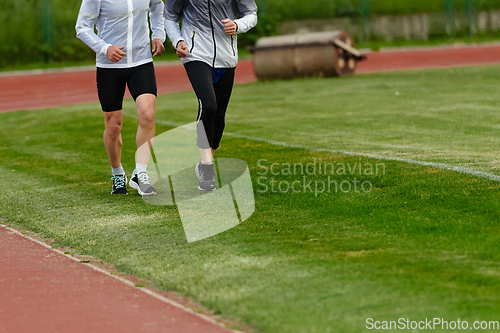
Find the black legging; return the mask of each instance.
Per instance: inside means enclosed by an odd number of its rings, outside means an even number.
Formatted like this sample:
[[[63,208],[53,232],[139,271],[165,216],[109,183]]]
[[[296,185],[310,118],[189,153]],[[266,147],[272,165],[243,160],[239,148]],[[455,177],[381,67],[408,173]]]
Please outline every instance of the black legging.
[[[234,82],[235,68],[229,68],[225,69],[225,73],[214,84],[214,74],[210,66],[204,62],[196,61],[185,63],[186,71],[199,102],[199,107],[197,121],[197,129],[198,137],[197,144],[199,148],[206,149],[211,148],[216,150],[219,146],[225,126],[225,116],[227,108],[231,95]]]

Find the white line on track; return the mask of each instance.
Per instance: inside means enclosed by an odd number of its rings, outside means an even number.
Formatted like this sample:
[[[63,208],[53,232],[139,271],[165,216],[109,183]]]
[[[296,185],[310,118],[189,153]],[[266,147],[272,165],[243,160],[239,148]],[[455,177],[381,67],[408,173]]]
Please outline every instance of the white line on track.
[[[89,263],[83,262],[81,260],[52,247],[49,245],[43,242],[23,234],[23,233],[6,225],[0,224],[0,226],[9,231],[16,234],[21,236],[50,250],[68,258],[76,262],[81,263],[94,270],[105,275],[115,279],[133,288],[157,299],[163,302],[178,308],[182,310],[198,317],[217,326],[227,329],[224,324],[218,322],[208,316],[195,312],[191,309],[186,307],[153,291],[146,288],[138,287],[132,282],[119,276],[114,275],[107,271]],[[229,330],[230,332],[237,333],[244,333],[242,332],[233,330]]]
[[[345,155],[362,157],[379,160],[404,162],[405,163],[431,167],[470,175],[482,178],[491,179],[489,180],[500,182],[500,176],[491,173],[479,171],[467,168],[442,163],[428,162],[402,158],[398,157],[387,157],[370,154],[329,149],[305,146],[290,144],[289,143],[248,136],[232,133],[224,132],[224,135],[228,136],[256,141],[291,148],[322,152],[326,152]],[[176,127],[183,126],[183,124],[160,120],[157,119],[156,122],[167,126]],[[136,115],[124,113],[124,116],[135,119],[138,119]]]

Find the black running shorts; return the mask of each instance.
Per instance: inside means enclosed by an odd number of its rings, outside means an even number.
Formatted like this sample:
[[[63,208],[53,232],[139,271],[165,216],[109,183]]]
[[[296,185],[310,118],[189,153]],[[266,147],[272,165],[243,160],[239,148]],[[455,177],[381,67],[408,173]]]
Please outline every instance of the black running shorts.
[[[125,68],[111,69],[98,67],[96,77],[98,94],[103,112],[109,112],[122,110],[123,101],[126,85],[135,101],[141,94],[152,94],[157,95],[157,89],[155,73],[153,63],[151,62],[146,64],[130,68]]]

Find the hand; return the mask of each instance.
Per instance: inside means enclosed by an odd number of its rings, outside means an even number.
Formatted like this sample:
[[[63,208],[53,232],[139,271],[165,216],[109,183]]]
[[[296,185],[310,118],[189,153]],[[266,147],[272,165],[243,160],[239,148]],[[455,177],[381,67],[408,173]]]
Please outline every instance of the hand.
[[[153,57],[160,55],[165,51],[165,48],[161,39],[157,38],[152,41],[152,47]]]
[[[107,52],[107,56],[111,61],[116,62],[120,61],[126,54],[126,53],[122,51],[125,47],[123,46],[113,46],[115,45],[108,47]]]
[[[186,43],[184,42],[186,41],[179,41],[177,45],[177,56],[180,58],[184,58],[188,56],[188,48]]]
[[[233,21],[230,19],[226,19],[221,21],[223,24],[224,22],[224,28],[227,34],[230,35],[236,35],[237,29],[237,24]]]

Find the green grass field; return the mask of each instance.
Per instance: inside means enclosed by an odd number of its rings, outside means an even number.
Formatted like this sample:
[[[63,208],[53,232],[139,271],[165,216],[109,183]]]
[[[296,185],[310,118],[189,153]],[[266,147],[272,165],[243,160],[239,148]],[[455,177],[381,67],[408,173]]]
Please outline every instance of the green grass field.
[[[212,238],[187,244],[176,208],[149,206],[133,191],[127,196],[110,196],[110,171],[102,140],[103,120],[98,104],[0,114],[0,173],[0,216],[7,223],[55,239],[54,246],[68,246],[116,266],[119,270],[149,280],[151,286],[181,292],[230,320],[251,325],[256,332],[328,333],[337,332],[366,332],[366,319],[383,320],[441,318],[450,321],[500,320],[500,183],[488,179],[432,167],[317,150],[327,149],[442,163],[500,175],[499,153],[500,102],[498,73],[500,66],[492,66],[365,75],[339,79],[313,79],[236,85],[227,120],[227,135],[216,157],[242,158],[248,163],[254,183],[256,213],[244,223]],[[263,166],[316,162],[350,166],[383,163],[385,172],[370,175],[363,172],[331,175],[336,182],[369,181],[373,186],[372,192],[293,193],[265,192],[261,183],[302,181],[302,175],[262,175]],[[193,92],[160,96],[157,107],[158,135],[174,125],[193,122],[197,105]],[[134,138],[137,124],[133,103],[128,99],[125,109],[123,165],[130,174],[134,164]],[[326,175],[307,176],[311,182],[326,181]],[[292,148],[292,144],[310,149]]]

